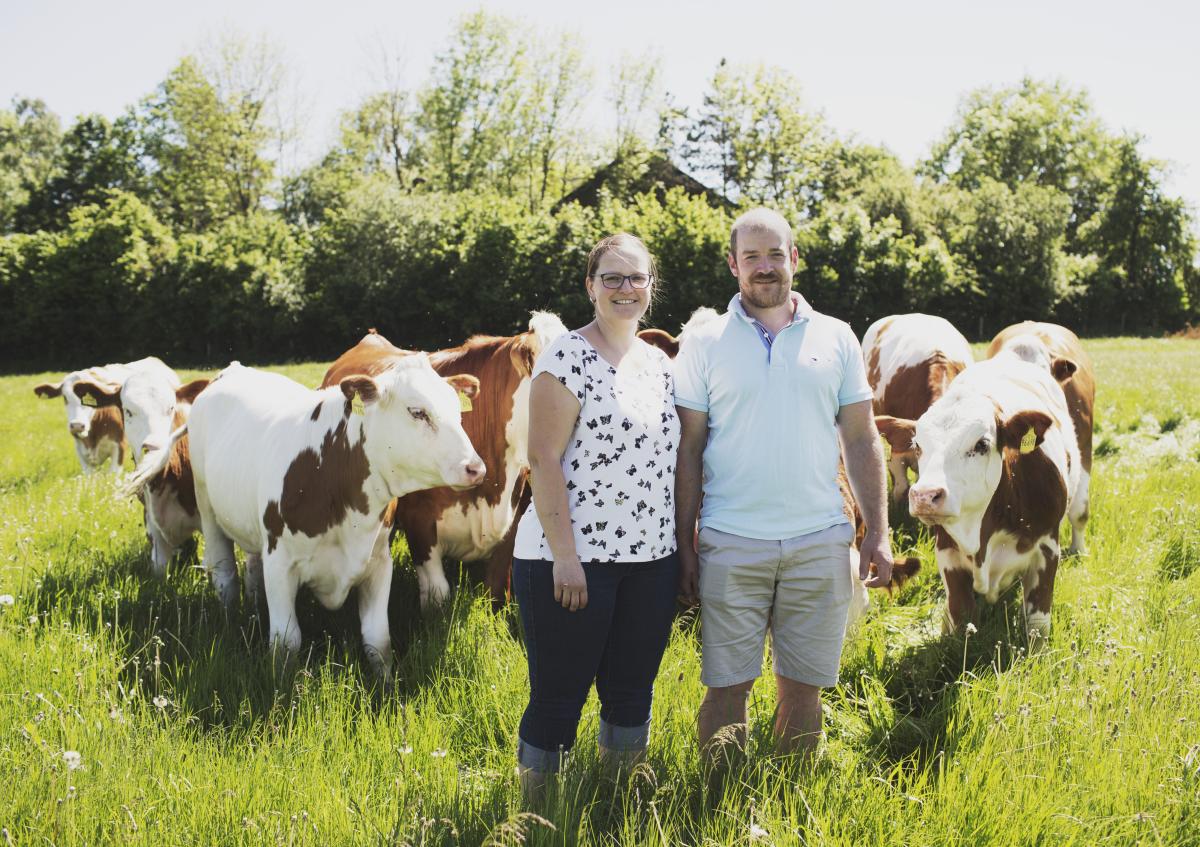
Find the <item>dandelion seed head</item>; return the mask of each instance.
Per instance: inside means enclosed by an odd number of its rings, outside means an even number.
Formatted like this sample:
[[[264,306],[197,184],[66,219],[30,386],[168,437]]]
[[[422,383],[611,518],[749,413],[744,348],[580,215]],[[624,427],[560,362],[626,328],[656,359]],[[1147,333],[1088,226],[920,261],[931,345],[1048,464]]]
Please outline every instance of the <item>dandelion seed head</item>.
[[[75,770],[82,767],[82,758],[79,752],[72,750],[67,750],[62,752],[62,757],[69,770]]]
[[[0,595],[0,607],[10,607],[14,605],[15,599],[13,595],[9,594]]]

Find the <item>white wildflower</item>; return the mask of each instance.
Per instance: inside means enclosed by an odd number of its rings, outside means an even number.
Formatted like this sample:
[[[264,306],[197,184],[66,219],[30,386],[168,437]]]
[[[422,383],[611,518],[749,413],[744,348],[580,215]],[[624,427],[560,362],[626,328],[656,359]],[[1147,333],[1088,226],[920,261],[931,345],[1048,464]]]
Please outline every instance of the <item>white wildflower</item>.
[[[167,697],[160,695],[154,697],[152,701],[154,705],[160,709],[164,709],[171,705],[171,701]]]
[[[976,626],[972,623],[968,622],[966,626],[966,632],[969,634],[974,634],[978,631]]]
[[[62,757],[69,770],[75,770],[82,767],[82,758],[79,752],[72,750],[67,750],[62,753]]]
[[[6,607],[10,607],[14,605],[15,599],[11,594],[5,594],[0,596],[0,606]]]
[[[404,745],[398,748],[398,752],[403,755],[407,755],[413,753],[413,749],[411,745]]]
[[[448,751],[444,749],[439,749],[431,752],[431,756],[435,758],[444,758],[448,755]]]
[[[757,841],[769,839],[769,834],[768,830],[757,824],[751,824],[749,831],[750,840]]]

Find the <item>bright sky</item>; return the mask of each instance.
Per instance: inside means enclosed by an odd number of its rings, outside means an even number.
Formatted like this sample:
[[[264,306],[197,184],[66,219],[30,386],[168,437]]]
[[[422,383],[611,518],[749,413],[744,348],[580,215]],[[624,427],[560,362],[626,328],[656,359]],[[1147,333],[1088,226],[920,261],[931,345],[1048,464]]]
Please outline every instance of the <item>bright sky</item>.
[[[614,0],[584,4],[565,0],[489,0],[487,11],[514,16],[549,36],[562,29],[580,33],[594,69],[596,100],[606,97],[609,68],[624,50],[661,55],[666,86],[679,105],[697,106],[719,59],[780,65],[795,74],[804,86],[806,108],[822,110],[836,131],[887,146],[911,165],[949,125],[961,96],[974,87],[1012,85],[1024,75],[1059,79],[1088,91],[1107,126],[1143,134],[1147,153],[1171,163],[1168,190],[1200,208],[1200,54],[1195,40],[1200,28],[1200,4],[1180,1],[1059,0],[858,2],[789,2]],[[182,56],[225,30],[268,39],[281,50],[304,109],[304,152],[314,158],[333,140],[337,113],[379,86],[381,54],[402,56],[406,87],[421,85],[457,17],[480,7],[478,0],[393,0],[389,2],[281,0],[87,0],[0,0],[0,97],[6,105],[14,95],[40,97],[67,123],[80,113],[97,112],[112,117],[155,88]]]

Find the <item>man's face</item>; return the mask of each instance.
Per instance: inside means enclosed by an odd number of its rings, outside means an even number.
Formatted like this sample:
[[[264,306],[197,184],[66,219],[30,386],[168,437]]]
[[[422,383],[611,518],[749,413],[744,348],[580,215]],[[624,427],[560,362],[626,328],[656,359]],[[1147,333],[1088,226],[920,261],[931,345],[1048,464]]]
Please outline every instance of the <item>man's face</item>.
[[[738,231],[736,241],[736,255],[728,257],[730,270],[737,277],[742,299],[757,308],[766,309],[776,307],[788,302],[794,273],[798,262],[798,252],[794,245],[789,247],[787,234],[764,228],[743,227]]]

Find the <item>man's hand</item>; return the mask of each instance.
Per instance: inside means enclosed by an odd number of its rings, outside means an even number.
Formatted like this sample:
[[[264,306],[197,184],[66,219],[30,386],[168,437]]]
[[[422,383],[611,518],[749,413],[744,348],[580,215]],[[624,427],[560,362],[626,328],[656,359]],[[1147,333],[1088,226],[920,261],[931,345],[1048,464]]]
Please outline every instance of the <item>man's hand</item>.
[[[681,602],[690,607],[698,604],[698,579],[699,567],[697,545],[694,532],[691,544],[680,544],[678,548],[679,570],[679,578],[678,595]]]
[[[867,588],[887,588],[891,581],[893,568],[893,558],[889,539],[885,536],[868,532],[860,548],[859,576]]]

